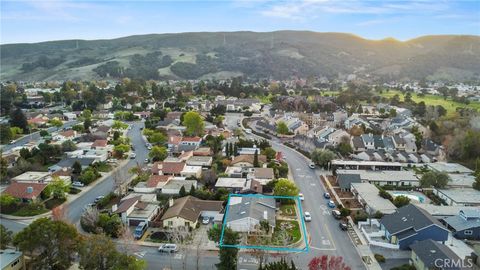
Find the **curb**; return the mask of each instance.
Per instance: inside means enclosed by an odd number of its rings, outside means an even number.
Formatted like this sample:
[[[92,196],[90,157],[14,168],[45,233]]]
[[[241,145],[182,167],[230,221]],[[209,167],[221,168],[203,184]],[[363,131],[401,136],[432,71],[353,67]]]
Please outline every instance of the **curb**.
[[[0,214],[0,218],[2,218],[10,220],[16,220],[20,221],[25,220],[29,220],[36,219],[44,217],[48,217],[52,215],[52,211],[50,209],[48,212],[41,214],[33,216],[14,216],[12,215]]]

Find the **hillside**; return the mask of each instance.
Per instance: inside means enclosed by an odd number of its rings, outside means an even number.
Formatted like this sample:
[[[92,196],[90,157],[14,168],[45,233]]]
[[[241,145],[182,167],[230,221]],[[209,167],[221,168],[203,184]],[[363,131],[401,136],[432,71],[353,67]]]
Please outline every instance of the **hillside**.
[[[267,33],[244,32],[192,33],[140,35],[108,40],[72,40],[54,41],[31,44],[8,44],[0,46],[1,67],[0,76],[2,80],[50,80],[137,77],[148,79],[179,79],[220,78],[243,75],[253,78],[269,78],[284,79],[294,76],[335,76],[355,73],[398,79],[421,79],[425,78],[467,80],[480,77],[480,36],[426,36],[403,42],[390,38],[382,40],[369,40],[349,34],[335,33],[322,33],[299,31],[278,31]]]

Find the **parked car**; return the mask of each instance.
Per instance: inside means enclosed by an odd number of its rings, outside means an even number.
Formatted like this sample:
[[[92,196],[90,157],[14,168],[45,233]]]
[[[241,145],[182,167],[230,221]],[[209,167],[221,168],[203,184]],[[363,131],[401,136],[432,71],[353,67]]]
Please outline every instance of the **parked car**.
[[[305,212],[304,215],[304,219],[306,222],[310,222],[312,220],[311,215],[309,212]]]
[[[166,253],[173,253],[178,251],[178,248],[176,244],[161,244],[159,248],[158,249],[159,252]]]
[[[150,162],[149,161],[149,159],[147,158],[143,161],[146,163]]]
[[[131,153],[130,155],[130,159],[135,159],[136,157],[136,153]]]
[[[331,200],[326,204],[331,208],[335,208],[336,207],[335,203]]]
[[[311,162],[309,165],[309,166],[311,169],[315,169],[316,168],[315,163]]]
[[[304,197],[303,193],[299,193],[298,195],[301,201],[304,201]]]
[[[339,224],[339,228],[344,231],[346,231],[348,228],[348,224],[343,222],[340,222]]]
[[[326,191],[323,195],[325,199],[330,199],[331,197],[329,193],[327,192]]]
[[[104,198],[106,197],[104,196],[99,196],[95,198],[94,203],[96,204],[97,203]]]
[[[339,219],[341,219],[342,218],[341,213],[340,211],[336,210],[332,210],[332,214],[334,218]]]
[[[252,130],[250,129],[245,129],[245,131],[247,134],[251,134],[252,132]]]
[[[202,224],[206,225],[210,223],[210,218],[208,216],[204,216],[202,219]]]
[[[14,144],[15,142],[15,140],[12,140],[8,143],[10,144]]]
[[[74,181],[72,184],[72,186],[77,187],[84,187],[84,184],[83,183],[78,181]]]
[[[118,160],[114,158],[110,159],[108,159],[107,162],[110,163],[116,163]]]

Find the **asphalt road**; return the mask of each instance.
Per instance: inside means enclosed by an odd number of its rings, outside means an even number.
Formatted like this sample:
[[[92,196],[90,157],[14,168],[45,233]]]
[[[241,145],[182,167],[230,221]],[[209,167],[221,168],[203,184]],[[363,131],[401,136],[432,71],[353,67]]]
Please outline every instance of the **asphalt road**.
[[[2,152],[6,152],[16,147],[20,147],[31,141],[36,141],[40,139],[40,132],[35,132],[30,134],[29,134],[20,138],[20,139],[16,140],[15,143],[2,146]],[[63,126],[60,128],[55,127],[51,127],[46,130],[50,133],[51,133],[63,128],[68,128],[78,123],[77,121],[68,121],[70,122],[65,122]]]

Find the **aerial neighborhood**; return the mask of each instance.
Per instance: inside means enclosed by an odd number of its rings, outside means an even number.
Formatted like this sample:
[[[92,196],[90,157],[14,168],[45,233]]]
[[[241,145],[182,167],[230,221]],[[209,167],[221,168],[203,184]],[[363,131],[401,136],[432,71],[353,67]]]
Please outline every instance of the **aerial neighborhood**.
[[[457,89],[448,99],[472,98],[472,93],[460,91],[456,85],[428,84],[424,82],[369,84],[357,80],[329,81],[322,77],[313,82],[303,80],[251,82],[237,78],[220,81],[143,81],[126,79],[122,81],[6,82],[1,84],[2,96],[10,92],[9,106],[2,106],[1,129],[2,136],[1,217],[14,223],[3,228],[19,233],[0,256],[38,264],[24,248],[15,250],[14,243],[28,243],[21,236],[28,224],[42,226],[47,222],[67,221],[87,237],[103,237],[121,246],[124,241],[165,253],[174,253],[171,258],[186,263],[192,247],[203,252],[219,252],[221,262],[229,261],[221,256],[223,250],[236,249],[235,256],[249,250],[268,253],[270,249],[286,254],[299,249],[305,265],[317,255],[310,255],[317,250],[336,250],[343,253],[342,261],[353,269],[473,269],[480,265],[480,133],[469,124],[480,121],[474,102],[447,108],[411,98],[434,97],[446,89]],[[459,268],[435,268],[436,257],[463,263]],[[147,255],[138,252],[128,258],[134,261]],[[254,255],[241,255],[246,261]],[[30,221],[26,223],[15,223],[19,219]]]

